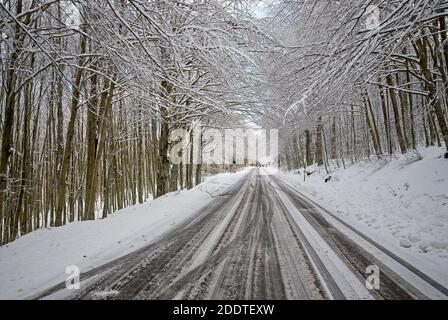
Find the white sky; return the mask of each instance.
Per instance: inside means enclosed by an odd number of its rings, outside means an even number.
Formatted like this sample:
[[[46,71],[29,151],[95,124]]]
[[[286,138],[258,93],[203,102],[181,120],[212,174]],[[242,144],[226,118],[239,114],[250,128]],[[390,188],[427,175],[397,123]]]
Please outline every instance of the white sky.
[[[254,7],[252,10],[252,14],[257,18],[263,18],[269,16],[270,12],[270,9],[267,3],[263,1],[259,1]]]

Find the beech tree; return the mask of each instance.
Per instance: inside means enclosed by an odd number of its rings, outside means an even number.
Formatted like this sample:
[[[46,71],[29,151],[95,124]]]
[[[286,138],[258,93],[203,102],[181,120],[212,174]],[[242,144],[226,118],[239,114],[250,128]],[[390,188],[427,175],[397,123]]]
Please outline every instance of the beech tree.
[[[298,1],[272,1],[272,17],[265,18],[265,23],[270,26],[277,49],[260,57],[266,66],[258,71],[265,80],[257,90],[266,97],[268,103],[263,107],[271,111],[269,118],[281,128],[282,136],[296,136],[283,146],[285,150],[284,165],[289,168],[315,163],[323,165],[326,159],[338,159],[335,165],[344,164],[345,160],[356,161],[365,158],[392,155],[397,151],[401,153],[414,152],[419,145],[443,145],[448,148],[447,133],[447,65],[447,7],[444,1],[415,0],[403,1],[384,0],[368,1]],[[300,154],[301,161],[292,162],[296,154]]]
[[[204,169],[200,164],[172,164],[168,155],[174,142],[170,140],[170,133],[177,128],[191,129],[197,123],[221,123],[234,112],[249,109],[242,88],[252,76],[245,70],[255,63],[251,56],[260,48],[266,37],[248,10],[249,0],[231,4],[227,1],[109,0],[88,1],[36,0],[10,0],[0,2],[1,91],[0,96],[0,225],[1,245],[40,227],[60,226],[69,222],[102,218],[124,207],[183,188],[190,188],[201,182]],[[196,151],[190,143],[182,151],[192,156]]]

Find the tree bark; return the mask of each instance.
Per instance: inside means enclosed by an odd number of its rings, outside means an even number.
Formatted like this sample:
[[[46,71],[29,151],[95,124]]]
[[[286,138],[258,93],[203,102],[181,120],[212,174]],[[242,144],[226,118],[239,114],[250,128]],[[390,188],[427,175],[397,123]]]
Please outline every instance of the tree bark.
[[[403,134],[400,123],[400,111],[399,113],[397,98],[396,93],[394,88],[395,84],[391,75],[387,75],[386,79],[389,87],[389,92],[393,110],[395,123],[396,132],[400,148],[401,153],[403,154],[407,151]]]
[[[322,165],[324,164],[323,154],[322,135],[322,119],[320,116],[317,121],[316,140],[316,157],[317,165],[321,166]]]
[[[54,226],[58,226],[62,225],[62,217],[65,213],[66,199],[66,183],[67,175],[70,163],[70,159],[72,152],[72,146],[75,129],[75,125],[79,104],[80,89],[82,73],[82,69],[77,67],[75,74],[74,85],[72,91],[71,111],[66,136],[66,141],[59,180],[58,187],[58,199]],[[78,60],[79,66],[83,66],[85,57],[83,55],[86,51],[86,39],[82,34],[80,41],[80,56]]]

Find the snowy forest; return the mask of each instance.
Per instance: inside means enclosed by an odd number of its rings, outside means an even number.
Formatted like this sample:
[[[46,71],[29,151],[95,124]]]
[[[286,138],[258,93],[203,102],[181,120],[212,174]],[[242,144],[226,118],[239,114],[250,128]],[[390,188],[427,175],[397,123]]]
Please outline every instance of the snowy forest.
[[[448,146],[448,31],[447,26],[448,2],[443,0],[232,0],[0,0],[0,146],[0,244],[6,244],[36,229],[61,226],[74,221],[102,219],[120,209],[182,189],[190,189],[201,182],[210,168],[197,164],[170,164],[171,132],[179,128],[190,130],[198,123],[210,128],[256,127],[280,129],[280,166],[287,170],[305,168],[314,164],[328,168],[335,165],[343,167],[370,158],[374,159],[409,153],[419,157],[417,148],[423,146]],[[182,151],[192,157],[196,150],[188,143]]]

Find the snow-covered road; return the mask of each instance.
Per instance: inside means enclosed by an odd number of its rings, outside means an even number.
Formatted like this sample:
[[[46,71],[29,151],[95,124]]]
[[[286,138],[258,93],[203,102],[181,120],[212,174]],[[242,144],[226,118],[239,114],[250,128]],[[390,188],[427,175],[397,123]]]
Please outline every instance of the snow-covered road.
[[[263,169],[254,169],[226,192],[217,197],[205,208],[199,211],[154,243],[83,274],[81,290],[73,292],[63,290],[65,282],[46,290],[31,298],[119,299],[379,299],[447,299],[448,289],[436,278],[427,274],[338,218],[294,189],[280,178]],[[366,278],[372,279],[371,272],[377,266],[379,271],[379,290],[369,290],[366,285]]]

